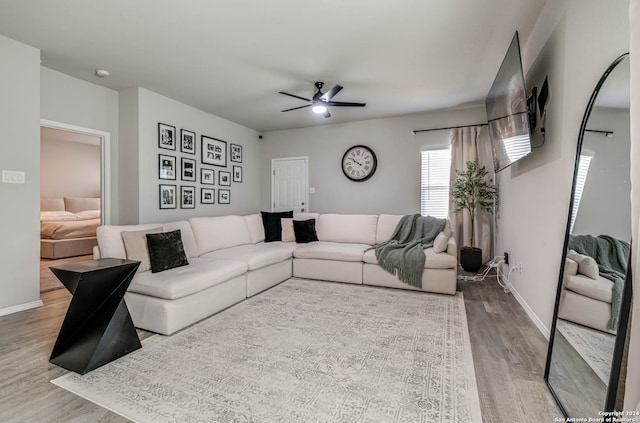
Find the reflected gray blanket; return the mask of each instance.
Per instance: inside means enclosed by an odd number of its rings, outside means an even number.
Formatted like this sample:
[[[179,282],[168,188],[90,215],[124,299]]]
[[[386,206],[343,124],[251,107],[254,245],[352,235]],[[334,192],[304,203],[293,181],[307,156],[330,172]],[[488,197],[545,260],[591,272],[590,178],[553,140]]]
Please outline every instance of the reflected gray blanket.
[[[630,244],[625,241],[616,239],[607,235],[601,235],[597,236],[589,235],[571,235],[569,239],[568,248],[572,249],[581,254],[594,258],[598,265],[599,271],[599,275],[614,282],[612,293],[612,306],[611,319],[609,323],[608,328],[613,330],[617,328],[624,286],[624,282],[626,278],[627,266],[630,253]]]

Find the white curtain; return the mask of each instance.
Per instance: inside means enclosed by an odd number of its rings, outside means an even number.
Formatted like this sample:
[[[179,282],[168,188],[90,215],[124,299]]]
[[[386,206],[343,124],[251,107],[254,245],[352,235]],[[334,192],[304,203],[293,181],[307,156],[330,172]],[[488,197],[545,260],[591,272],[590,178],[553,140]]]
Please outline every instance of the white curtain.
[[[454,129],[450,132],[451,155],[451,180],[455,179],[457,170],[465,171],[467,161],[478,160],[480,166],[486,166],[490,178],[495,180],[488,132],[485,126],[473,126]],[[477,209],[474,218],[475,228],[474,237],[474,246],[482,249],[483,264],[487,262],[492,258],[492,225],[493,219],[492,214]],[[450,218],[458,246],[470,246],[471,240],[471,225],[469,212],[465,210],[455,214],[453,203],[450,199]]]

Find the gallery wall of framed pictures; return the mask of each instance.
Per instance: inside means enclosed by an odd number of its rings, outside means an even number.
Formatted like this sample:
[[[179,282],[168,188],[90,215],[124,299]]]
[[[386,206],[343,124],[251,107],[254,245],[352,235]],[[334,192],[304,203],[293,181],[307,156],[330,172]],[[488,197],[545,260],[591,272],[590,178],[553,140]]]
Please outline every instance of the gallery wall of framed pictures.
[[[186,128],[179,128],[179,138],[176,126],[158,122],[158,151],[159,209],[177,209],[179,204],[180,209],[196,209],[198,205],[207,206],[214,204],[226,205],[231,204],[231,192],[233,184],[242,183],[242,173],[243,149],[242,145],[232,143],[204,134],[200,134],[200,144],[197,143],[197,133]],[[171,183],[166,181],[176,181]],[[198,155],[200,159],[198,164]]]

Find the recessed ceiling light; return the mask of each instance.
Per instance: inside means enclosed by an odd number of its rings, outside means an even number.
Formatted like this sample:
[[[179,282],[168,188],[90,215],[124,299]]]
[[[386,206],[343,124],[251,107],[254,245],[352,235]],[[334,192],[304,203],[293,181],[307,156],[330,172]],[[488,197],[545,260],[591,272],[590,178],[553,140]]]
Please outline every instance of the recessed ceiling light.
[[[98,77],[105,78],[109,76],[109,71],[108,71],[104,69],[97,69],[96,68],[95,73]]]
[[[320,114],[326,113],[327,109],[325,106],[321,105],[316,105],[312,107],[312,111],[315,113]]]

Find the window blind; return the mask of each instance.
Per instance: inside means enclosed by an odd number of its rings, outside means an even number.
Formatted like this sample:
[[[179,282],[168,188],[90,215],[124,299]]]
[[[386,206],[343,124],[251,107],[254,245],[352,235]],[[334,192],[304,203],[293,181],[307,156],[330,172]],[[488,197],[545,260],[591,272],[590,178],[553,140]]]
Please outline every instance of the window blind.
[[[439,218],[445,218],[448,216],[449,204],[450,169],[451,165],[451,152],[450,147],[444,148],[421,151],[421,214],[424,216],[428,215]]]
[[[572,233],[575,221],[577,216],[583,190],[587,176],[592,156],[588,155],[580,155],[577,178],[576,179],[576,184],[573,201],[573,206],[570,224],[570,233]]]

